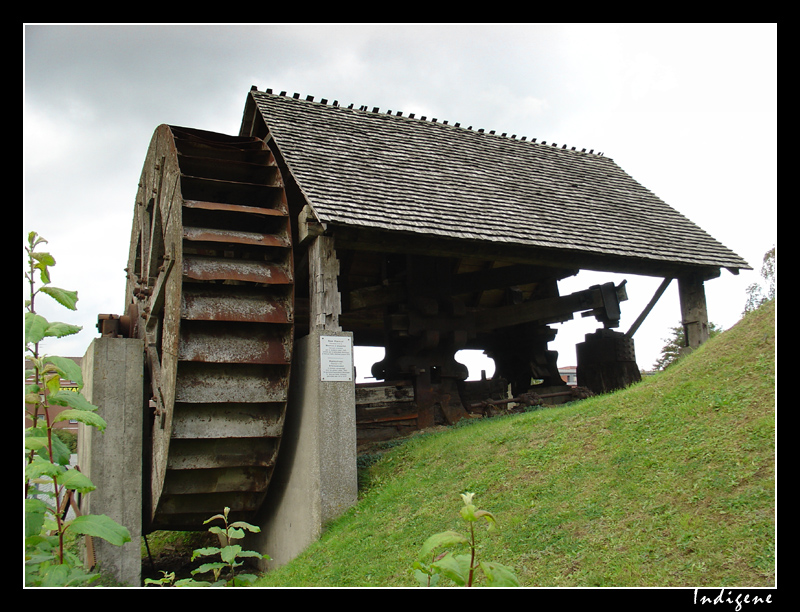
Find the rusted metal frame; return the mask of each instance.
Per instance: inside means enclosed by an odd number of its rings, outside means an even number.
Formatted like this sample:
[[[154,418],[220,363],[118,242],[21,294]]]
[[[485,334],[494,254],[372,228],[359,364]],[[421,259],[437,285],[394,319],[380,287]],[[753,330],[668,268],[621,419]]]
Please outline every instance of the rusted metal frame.
[[[414,420],[418,418],[418,414],[414,413],[410,414],[401,416],[386,417],[373,419],[364,419],[356,421],[356,425],[365,425],[389,422],[399,421]]]

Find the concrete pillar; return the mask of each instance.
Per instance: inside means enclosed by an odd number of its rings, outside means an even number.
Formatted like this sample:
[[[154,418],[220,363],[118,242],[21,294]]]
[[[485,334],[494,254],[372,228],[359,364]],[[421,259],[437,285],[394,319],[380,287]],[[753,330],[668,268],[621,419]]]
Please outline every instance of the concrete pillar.
[[[107,422],[105,432],[80,424],[78,439],[78,465],[97,488],[81,499],[81,514],[105,514],[129,530],[132,540],[119,548],[100,538],[92,538],[97,569],[112,576],[120,583],[137,587],[141,585],[142,474],[143,406],[143,341],[136,339],[102,337],[94,339],[81,363],[84,382],[83,396],[98,408],[98,414]]]
[[[264,505],[256,522],[261,528],[261,533],[248,537],[244,547],[268,554],[272,560],[261,564],[261,570],[273,569],[289,562],[320,537],[325,523],[339,516],[357,501],[355,398],[351,333],[312,329],[310,333],[296,342],[286,420],[275,471],[271,480]]]

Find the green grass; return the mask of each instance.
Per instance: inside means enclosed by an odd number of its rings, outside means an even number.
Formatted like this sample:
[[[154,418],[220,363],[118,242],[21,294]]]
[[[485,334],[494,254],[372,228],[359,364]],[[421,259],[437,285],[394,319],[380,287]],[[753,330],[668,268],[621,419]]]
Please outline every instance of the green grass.
[[[463,528],[458,514],[462,492],[474,491],[476,506],[494,512],[500,526],[496,535],[480,534],[480,556],[513,567],[523,586],[616,587],[756,587],[775,586],[775,300],[664,371],[620,392],[523,414],[472,421],[465,426],[411,438],[389,451],[364,474],[359,503],[327,527],[322,537],[294,561],[267,574],[257,586],[398,587],[415,586],[410,568],[425,538],[439,531]]]

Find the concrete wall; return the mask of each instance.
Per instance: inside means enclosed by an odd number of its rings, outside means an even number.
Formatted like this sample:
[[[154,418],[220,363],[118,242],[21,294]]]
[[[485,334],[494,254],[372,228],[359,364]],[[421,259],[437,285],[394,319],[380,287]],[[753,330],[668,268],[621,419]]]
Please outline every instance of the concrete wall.
[[[81,363],[84,382],[83,396],[98,408],[98,414],[108,423],[104,434],[93,428],[80,425],[78,443],[78,465],[97,488],[82,499],[81,514],[104,514],[128,528],[132,541],[120,547],[112,545],[100,538],[92,538],[98,569],[113,576],[120,583],[138,587],[141,583],[142,465],[143,391],[143,342],[137,339],[109,338],[97,338],[92,343]]]
[[[355,414],[355,384],[352,369],[352,334],[346,332],[314,331],[296,342],[286,420],[275,472],[268,491],[266,503],[256,523],[262,528],[261,533],[250,537],[244,543],[245,548],[268,554],[272,560],[261,565],[261,569],[273,569],[287,563],[298,555],[321,535],[325,523],[339,516],[357,501],[356,435]],[[345,348],[349,345],[350,375],[342,375],[341,364],[335,363],[340,356],[346,360],[347,355],[331,355],[327,349],[331,346]]]

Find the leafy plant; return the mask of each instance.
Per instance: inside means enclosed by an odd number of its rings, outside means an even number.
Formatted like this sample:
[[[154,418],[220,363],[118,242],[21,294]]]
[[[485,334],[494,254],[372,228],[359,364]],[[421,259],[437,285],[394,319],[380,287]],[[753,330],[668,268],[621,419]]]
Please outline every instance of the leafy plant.
[[[73,494],[86,494],[95,489],[91,481],[77,469],[69,469],[70,450],[54,432],[55,423],[66,420],[75,420],[103,431],[107,423],[96,413],[97,407],[88,402],[79,391],[83,386],[81,369],[70,359],[40,353],[40,343],[47,337],[59,338],[76,333],[82,328],[69,324],[49,321],[35,311],[36,298],[41,294],[50,296],[63,306],[74,311],[78,300],[77,292],[64,290],[50,285],[50,269],[56,261],[49,253],[35,250],[46,241],[35,232],[29,232],[27,245],[28,265],[24,275],[29,285],[29,298],[25,300],[25,356],[32,368],[26,371],[25,410],[31,425],[26,429],[24,448],[26,452],[24,496],[25,506],[25,573],[27,586],[73,586],[90,582],[100,576],[84,571],[77,556],[66,548],[65,539],[67,533],[100,537],[115,545],[121,545],[131,540],[129,531],[105,515],[82,515],[67,521],[67,512]],[[76,382],[78,392],[62,389],[61,380]],[[49,504],[41,497],[49,498],[53,501]],[[41,285],[37,288],[37,275]]]
[[[222,548],[214,547],[204,547],[193,551],[192,561],[199,557],[205,557],[219,555],[220,561],[207,562],[191,572],[195,575],[211,572],[213,576],[213,582],[199,581],[192,579],[185,579],[175,582],[175,586],[247,586],[253,583],[257,577],[252,574],[244,573],[236,574],[236,568],[242,566],[244,562],[238,559],[253,558],[269,560],[269,556],[253,551],[245,550],[238,544],[232,542],[244,538],[246,531],[258,533],[260,528],[242,521],[228,522],[228,516],[231,508],[225,507],[223,514],[218,514],[204,521],[204,525],[218,519],[223,521],[223,528],[217,525],[210,527],[208,531],[218,536],[222,544]],[[164,579],[152,582],[159,583]]]
[[[473,587],[477,571],[484,575],[487,586],[504,587],[520,586],[518,580],[513,570],[497,562],[478,561],[475,537],[475,523],[482,519],[486,520],[490,532],[496,528],[496,521],[493,514],[484,510],[478,510],[472,502],[474,494],[469,492],[461,495],[464,504],[459,513],[469,528],[469,536],[453,531],[440,532],[429,537],[424,544],[417,560],[413,565],[415,578],[421,586],[437,586],[442,576],[449,579],[459,586]],[[467,554],[456,554],[456,550],[467,550]]]
[[[168,586],[172,586],[175,581],[176,576],[174,572],[167,572],[161,569],[162,577],[159,579],[153,579],[149,578],[145,579],[145,585],[150,584],[154,584],[163,587]]]

